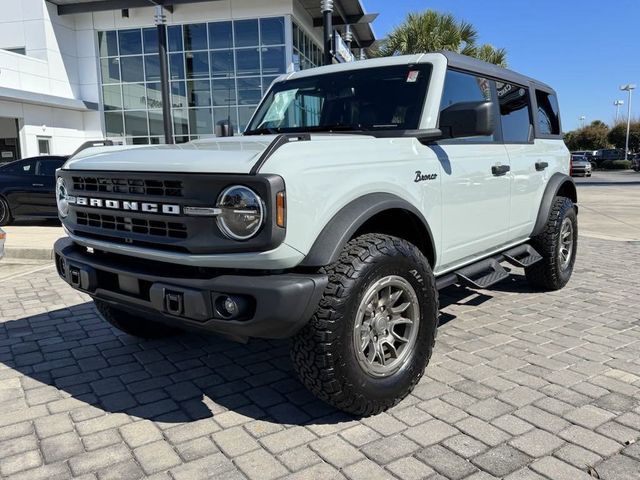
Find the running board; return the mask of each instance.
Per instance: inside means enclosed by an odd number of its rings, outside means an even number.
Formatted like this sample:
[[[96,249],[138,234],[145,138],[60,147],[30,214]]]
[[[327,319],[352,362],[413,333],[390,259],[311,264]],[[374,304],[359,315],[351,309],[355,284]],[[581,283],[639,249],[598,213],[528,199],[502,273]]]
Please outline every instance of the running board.
[[[455,284],[461,284],[474,289],[484,289],[498,282],[507,278],[511,273],[499,263],[505,261],[517,267],[524,268],[528,267],[542,260],[541,256],[531,245],[523,244],[491,257],[465,267],[436,279],[436,286],[438,291]]]

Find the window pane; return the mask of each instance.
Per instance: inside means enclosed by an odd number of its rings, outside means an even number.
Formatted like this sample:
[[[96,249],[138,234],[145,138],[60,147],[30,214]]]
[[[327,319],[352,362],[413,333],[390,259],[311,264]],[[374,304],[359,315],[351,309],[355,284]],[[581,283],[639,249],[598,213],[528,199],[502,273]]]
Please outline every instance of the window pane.
[[[172,108],[187,107],[186,90],[185,82],[181,81],[177,82],[171,82]]]
[[[530,127],[529,96],[527,89],[519,86],[507,83],[497,82],[497,87],[503,134],[503,138],[505,142],[527,142],[529,138]]]
[[[211,52],[211,71],[213,77],[230,77],[234,76],[234,55],[233,50],[221,50],[217,51]]]
[[[277,18],[266,18],[260,20],[261,34],[262,45],[277,45],[285,43],[284,34],[284,17],[279,17]]]
[[[161,84],[156,82],[157,83],[148,83],[146,92],[147,102],[147,108],[152,109],[157,109],[162,108],[162,95]]]
[[[256,107],[238,107],[239,125],[239,132],[244,132],[254,112]]]
[[[144,81],[143,58],[142,56],[136,56],[132,57],[120,57],[122,77],[122,82],[140,82]]]
[[[120,49],[120,55],[134,55],[142,53],[142,44],[141,29],[133,29],[131,30],[120,30],[118,34]]]
[[[145,109],[147,108],[146,101],[146,90],[144,84],[123,84],[123,94],[124,110],[134,110]]]
[[[98,37],[100,56],[104,57],[109,56],[118,56],[117,33],[114,31],[110,31],[108,32],[99,32]]]
[[[236,60],[237,76],[252,76],[260,74],[260,60],[258,48],[251,48],[249,49],[240,49],[236,50]]]
[[[155,135],[162,136],[164,135],[164,131],[163,114],[161,110],[149,110],[148,114],[149,118],[149,127],[150,135]]]
[[[263,90],[263,94],[266,93],[269,88],[272,84],[278,77],[279,76],[274,76],[272,77],[263,77],[263,84],[262,86]]]
[[[209,31],[209,44],[211,49],[224,49],[233,48],[232,22],[216,22],[214,23],[209,23],[208,27]]]
[[[236,101],[236,91],[235,80],[219,80],[215,79],[212,81],[213,103],[214,106],[222,106],[235,105]]]
[[[243,78],[237,80],[238,86],[238,104],[245,105],[257,105],[260,101],[262,92],[261,91],[261,82],[260,78]]]
[[[158,37],[157,28],[147,28],[143,30],[144,52],[145,53],[149,54],[153,53],[158,54]]]
[[[169,54],[170,77],[172,80],[177,79],[185,79],[184,54],[180,53],[175,54]]]
[[[109,58],[107,59],[102,59],[101,64],[102,78],[103,84],[114,83],[120,83],[120,63],[119,58]]]
[[[103,87],[103,94],[104,110],[122,110],[122,91],[120,85],[110,85]]]
[[[556,135],[560,134],[559,114],[559,109],[556,96],[542,91],[536,90],[536,97],[538,108],[538,116],[537,120],[539,133],[543,135]]]
[[[209,80],[202,80],[198,81],[187,81],[187,87],[189,103],[189,107],[200,106],[211,106],[211,99],[210,84]]]
[[[187,78],[209,78],[209,54],[206,52],[189,52],[185,54],[186,66],[186,74]]]
[[[299,28],[297,24],[293,23],[293,44],[294,48],[299,50],[300,48],[299,36],[300,32]]]
[[[144,57],[145,65],[145,73],[146,81],[156,81],[160,80],[160,70],[159,59],[158,55],[147,55]]]
[[[169,26],[167,30],[168,46],[169,51],[183,51],[183,45],[182,26],[178,25],[172,25],[174,26]]]
[[[207,25],[203,23],[201,24],[196,24],[184,25],[184,50],[205,50],[208,48],[207,43]]]
[[[171,113],[173,113],[174,135],[189,135],[188,126],[188,111],[185,109],[176,109]]]
[[[262,49],[262,63],[263,75],[272,75],[285,73],[286,67],[285,47],[272,47]]]
[[[235,46],[240,47],[255,46],[259,45],[258,24],[258,20],[243,20],[234,22],[235,38]]]
[[[213,134],[212,112],[210,108],[201,108],[197,109],[191,109],[189,112],[189,119],[191,134]]]
[[[126,135],[131,136],[148,136],[147,114],[146,111],[137,111],[133,112],[124,112],[125,124],[125,131]]]
[[[105,122],[106,134],[108,137],[113,136],[124,136],[123,117],[122,112],[105,112]]]

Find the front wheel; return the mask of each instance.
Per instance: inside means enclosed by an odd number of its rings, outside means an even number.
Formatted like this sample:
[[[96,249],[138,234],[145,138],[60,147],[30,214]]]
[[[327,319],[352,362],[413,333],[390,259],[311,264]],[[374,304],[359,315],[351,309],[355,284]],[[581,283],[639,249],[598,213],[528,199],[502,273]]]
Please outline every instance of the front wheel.
[[[13,219],[10,208],[7,201],[0,196],[0,226],[6,226],[11,223]]]
[[[539,252],[543,259],[525,269],[526,278],[532,285],[545,290],[559,290],[567,284],[572,274],[577,252],[578,228],[576,210],[572,201],[564,197],[556,197],[553,204],[543,232],[533,238],[531,244]]]
[[[106,321],[119,330],[132,336],[147,339],[155,339],[164,338],[181,333],[181,330],[162,323],[146,319],[114,307],[103,301],[95,299],[94,304],[100,316]]]
[[[430,358],[435,340],[438,320],[438,296],[432,271],[426,259],[417,247],[401,239],[385,235],[367,234],[350,241],[343,251],[338,261],[324,270],[329,276],[329,282],[316,312],[308,324],[294,339],[291,354],[296,372],[307,388],[319,398],[339,409],[357,415],[372,415],[392,407],[409,394],[421,377]]]

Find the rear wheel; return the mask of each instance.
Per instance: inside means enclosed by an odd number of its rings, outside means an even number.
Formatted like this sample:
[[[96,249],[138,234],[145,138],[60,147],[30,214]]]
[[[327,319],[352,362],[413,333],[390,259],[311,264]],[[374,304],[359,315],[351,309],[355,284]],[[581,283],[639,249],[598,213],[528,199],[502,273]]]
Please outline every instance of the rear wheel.
[[[416,247],[405,241],[391,236],[368,234],[357,238],[348,243],[337,262],[325,269],[329,277],[329,283],[317,310],[307,326],[295,337],[291,352],[295,370],[306,387],[319,398],[341,410],[358,415],[372,415],[392,407],[406,396],[420,379],[431,356],[437,330],[438,312],[438,296],[432,271],[426,259]]]
[[[13,219],[10,208],[8,204],[4,198],[0,197],[0,226],[5,226],[11,223]]]
[[[94,302],[99,315],[106,321],[119,330],[130,335],[141,338],[150,339],[154,339],[163,338],[179,334],[181,330],[177,328],[169,326],[163,323],[150,320],[132,314],[123,310],[113,307],[105,302],[96,299]]]
[[[571,277],[575,262],[577,250],[578,228],[576,211],[573,203],[570,199],[563,197],[556,197],[543,232],[531,240],[531,245],[543,256],[542,260],[525,269],[526,278],[534,286],[547,290],[558,290],[564,287]]]

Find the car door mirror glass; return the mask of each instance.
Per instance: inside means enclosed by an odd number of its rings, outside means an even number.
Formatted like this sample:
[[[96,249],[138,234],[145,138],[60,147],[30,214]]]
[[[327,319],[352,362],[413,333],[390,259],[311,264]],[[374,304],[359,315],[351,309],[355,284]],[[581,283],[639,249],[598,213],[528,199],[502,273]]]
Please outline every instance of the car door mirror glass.
[[[490,101],[472,101],[470,102],[458,102],[444,109],[440,114],[440,128],[445,136],[452,138],[474,137],[481,136],[489,136],[493,134],[495,129],[494,120],[494,103]]]

